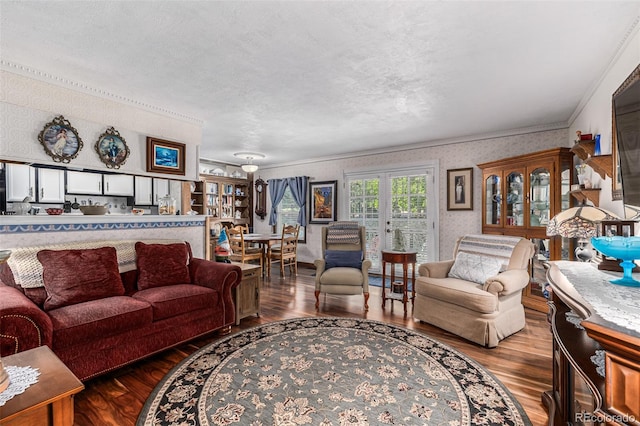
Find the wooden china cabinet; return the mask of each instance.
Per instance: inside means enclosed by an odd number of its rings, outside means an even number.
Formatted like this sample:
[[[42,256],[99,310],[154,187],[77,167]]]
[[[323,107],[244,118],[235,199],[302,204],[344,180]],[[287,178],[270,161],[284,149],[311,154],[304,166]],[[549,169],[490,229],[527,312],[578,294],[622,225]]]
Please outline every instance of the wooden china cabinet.
[[[573,179],[573,154],[569,148],[557,148],[485,163],[477,165],[483,172],[482,195],[482,232],[486,234],[498,234],[524,237],[534,241],[536,252],[530,266],[530,283],[523,293],[523,305],[541,312],[548,312],[548,307],[543,292],[546,279],[543,263],[549,260],[565,259],[569,257],[570,248],[567,241],[558,236],[554,237],[546,237],[546,226],[552,217],[571,206],[570,186]]]

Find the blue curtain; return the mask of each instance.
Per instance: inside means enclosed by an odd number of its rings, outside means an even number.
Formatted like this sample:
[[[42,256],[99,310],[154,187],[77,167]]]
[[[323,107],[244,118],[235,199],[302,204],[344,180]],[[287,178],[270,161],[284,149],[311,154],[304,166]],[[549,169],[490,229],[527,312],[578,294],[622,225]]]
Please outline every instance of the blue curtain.
[[[308,181],[308,177],[304,176],[288,178],[287,182],[293,197],[296,202],[300,208],[297,221],[301,226],[307,226],[307,211],[306,207],[307,199]]]
[[[268,184],[269,192],[271,203],[271,211],[269,219],[269,225],[277,225],[277,208],[283,197],[288,184],[286,179],[268,179]]]

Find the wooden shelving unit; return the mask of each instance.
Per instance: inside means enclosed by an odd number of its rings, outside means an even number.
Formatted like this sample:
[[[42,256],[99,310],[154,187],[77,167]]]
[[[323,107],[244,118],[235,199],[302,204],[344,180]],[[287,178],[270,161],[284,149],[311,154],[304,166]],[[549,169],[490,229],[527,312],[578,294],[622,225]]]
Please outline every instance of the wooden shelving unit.
[[[182,182],[181,199],[181,214],[187,214],[191,209],[199,213],[197,214],[203,214],[204,208],[204,192],[203,194],[204,185],[202,181],[197,181],[193,182]]]
[[[200,214],[207,216],[210,220],[236,224],[246,224],[251,226],[252,222],[251,209],[252,204],[251,197],[251,181],[247,179],[224,177],[209,175],[200,175],[201,181],[183,183],[182,209],[185,213],[192,209]]]
[[[591,201],[597,208],[599,205],[599,197],[601,188],[592,188],[590,189],[583,189],[571,191],[571,196],[578,200],[580,204],[584,203],[586,200]]]
[[[575,144],[570,150],[581,159],[584,163],[588,165],[604,179],[608,176],[611,177],[613,174],[613,162],[612,155],[594,155],[595,151],[595,141],[591,140],[587,141],[581,141]]]

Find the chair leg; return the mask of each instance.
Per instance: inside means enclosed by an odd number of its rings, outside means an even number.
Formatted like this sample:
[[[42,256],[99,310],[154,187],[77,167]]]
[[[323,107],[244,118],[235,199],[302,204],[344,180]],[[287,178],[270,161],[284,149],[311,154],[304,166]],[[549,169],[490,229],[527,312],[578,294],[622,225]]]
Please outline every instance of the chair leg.
[[[315,298],[316,300],[315,307],[317,311],[319,308],[319,299],[320,291],[315,291]]]
[[[369,307],[368,306],[369,293],[367,292],[368,293],[364,293],[364,308],[365,312],[368,311]]]

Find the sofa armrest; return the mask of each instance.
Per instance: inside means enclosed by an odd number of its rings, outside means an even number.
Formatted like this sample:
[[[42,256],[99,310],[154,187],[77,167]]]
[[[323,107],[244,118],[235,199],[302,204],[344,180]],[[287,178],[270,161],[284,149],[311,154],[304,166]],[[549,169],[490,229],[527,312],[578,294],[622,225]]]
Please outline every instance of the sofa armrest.
[[[241,281],[242,277],[242,271],[239,266],[227,263],[219,262],[215,262],[203,259],[193,258],[189,266],[192,283],[198,285],[208,287],[220,292],[224,308],[225,325],[232,324],[235,320],[235,306],[232,295],[232,289],[236,287]]]
[[[519,269],[505,271],[487,279],[487,280],[483,286],[483,290],[498,296],[504,296],[512,293],[521,291],[529,282],[529,275],[527,270]]]
[[[0,283],[0,356],[6,356],[44,345],[52,347],[53,326],[49,316],[21,292],[17,289]]]
[[[320,289],[320,278],[326,267],[326,261],[323,259],[316,259],[314,262],[315,270],[316,268],[315,275],[315,289],[318,290]]]
[[[368,272],[372,265],[372,264],[371,260],[367,259],[366,259],[362,261],[361,269],[363,276],[363,290],[364,294],[369,292],[369,287]]]
[[[450,270],[454,263],[454,260],[446,260],[448,261],[430,262],[419,265],[418,271],[420,276],[426,277],[441,278],[446,278]]]

